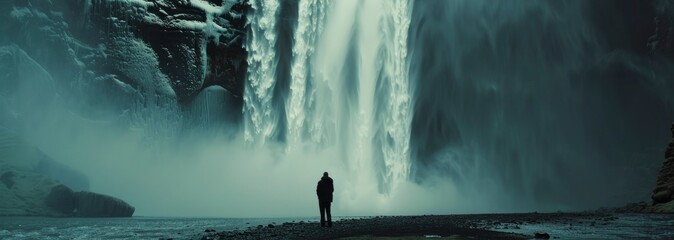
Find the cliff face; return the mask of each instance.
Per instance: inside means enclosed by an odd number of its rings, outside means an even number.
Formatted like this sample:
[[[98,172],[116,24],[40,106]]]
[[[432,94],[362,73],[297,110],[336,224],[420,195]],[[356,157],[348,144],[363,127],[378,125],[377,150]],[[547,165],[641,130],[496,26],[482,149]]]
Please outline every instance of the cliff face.
[[[244,0],[219,0],[201,1],[159,0],[139,4],[135,1],[93,1],[89,9],[92,22],[88,28],[96,30],[91,37],[104,38],[102,42],[108,42],[117,38],[135,38],[140,40],[151,49],[159,64],[160,72],[166,75],[180,102],[188,101],[204,88],[214,85],[220,85],[236,96],[241,96],[243,89],[242,83],[246,70],[245,51],[243,47],[246,4]],[[110,59],[112,63],[117,63],[121,59]],[[114,26],[111,30],[105,26]],[[132,73],[129,77],[134,77]]]
[[[47,121],[65,116],[96,125],[101,123],[128,128],[156,106],[170,106],[171,110],[167,115],[175,116],[174,108],[189,112],[184,125],[205,122],[236,122],[240,115],[243,80],[247,69],[245,43],[245,13],[248,9],[247,0],[77,0],[55,1],[33,0],[5,0],[0,2],[0,194],[0,215],[75,216],[132,216],[133,207],[116,198],[88,192],[89,183],[86,177],[53,160],[36,148],[32,129]],[[202,109],[194,106],[204,102],[223,107],[219,109]],[[5,139],[1,129],[9,129],[17,136]],[[19,138],[31,143],[14,141]]]
[[[665,159],[662,167],[659,173],[655,189],[652,196],[653,204],[655,209],[660,209],[660,212],[667,211],[674,212],[674,203],[673,199],[674,193],[674,123],[671,129],[673,138],[671,142],[669,143],[665,152]]]
[[[164,98],[175,98],[180,103],[187,103],[203,89],[209,86],[217,85],[226,89],[234,96],[241,97],[246,69],[246,53],[243,47],[245,36],[245,13],[248,7],[244,0],[201,0],[195,1],[173,0],[137,1],[115,0],[84,0],[62,1],[9,0],[0,2],[0,45],[16,45],[23,50],[52,76],[56,82],[57,90],[68,95],[80,95],[88,100],[82,103],[82,108],[95,108],[108,107],[100,104],[115,102],[122,106],[111,106],[125,109],[124,104],[148,100],[143,98],[148,92]],[[122,94],[125,99],[117,99]]]

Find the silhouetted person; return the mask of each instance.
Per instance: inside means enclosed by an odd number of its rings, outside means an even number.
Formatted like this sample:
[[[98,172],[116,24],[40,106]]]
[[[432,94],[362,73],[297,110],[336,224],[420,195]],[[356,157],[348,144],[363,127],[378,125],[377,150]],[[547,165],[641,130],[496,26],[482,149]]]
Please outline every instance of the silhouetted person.
[[[332,195],[334,191],[333,179],[329,177],[327,172],[324,172],[323,176],[317,185],[316,192],[318,197],[321,219],[321,227],[325,227],[326,220],[325,218],[327,214],[327,227],[332,227],[331,214],[331,209],[330,211],[331,204],[333,197]]]

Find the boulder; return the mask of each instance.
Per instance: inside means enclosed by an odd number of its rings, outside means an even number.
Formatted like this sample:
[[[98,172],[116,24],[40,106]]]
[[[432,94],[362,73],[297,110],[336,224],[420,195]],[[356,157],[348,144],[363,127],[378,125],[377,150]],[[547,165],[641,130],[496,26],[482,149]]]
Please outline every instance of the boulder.
[[[82,191],[75,193],[75,216],[80,217],[131,217],[136,209],[120,199],[105,195],[91,192]]]
[[[83,217],[131,217],[136,208],[119,199],[105,195],[96,193],[83,191],[79,192],[73,192],[73,190],[63,185],[56,185],[45,199],[45,205],[56,211],[64,216]]]
[[[56,211],[62,216],[87,217],[131,217],[136,209],[127,203],[119,199],[106,195],[85,191],[75,192],[66,186],[62,185],[58,185],[53,187],[44,202],[46,206]]]

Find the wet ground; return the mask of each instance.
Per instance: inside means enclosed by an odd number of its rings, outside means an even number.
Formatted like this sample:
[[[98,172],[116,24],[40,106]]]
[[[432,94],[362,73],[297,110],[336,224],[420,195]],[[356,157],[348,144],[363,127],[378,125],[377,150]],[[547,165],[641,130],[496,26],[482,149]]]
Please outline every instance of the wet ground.
[[[674,239],[674,215],[652,214],[567,213],[526,213],[520,214],[435,215],[423,216],[351,217],[338,217],[332,228],[321,228],[316,217],[310,218],[162,218],[144,217],[122,218],[51,218],[29,217],[0,217],[0,239],[231,239],[410,239],[438,238],[443,239],[532,239],[537,232],[546,233],[553,239]]]
[[[344,220],[336,222],[333,228],[321,228],[317,222],[301,222],[267,226],[258,226],[242,231],[230,231],[214,232],[204,235],[202,239],[370,239],[411,239],[434,238],[457,239],[534,239],[539,232],[539,237],[548,236],[552,239],[674,239],[674,215],[640,214],[573,213],[526,213],[522,214],[489,214],[467,215],[419,216],[394,216]]]
[[[496,223],[485,220],[480,222],[481,226],[496,231],[516,233],[530,235],[536,232],[544,232],[549,234],[552,238],[567,239],[674,239],[674,215],[652,214],[546,214],[545,217],[539,218],[535,215],[518,217],[506,216]]]

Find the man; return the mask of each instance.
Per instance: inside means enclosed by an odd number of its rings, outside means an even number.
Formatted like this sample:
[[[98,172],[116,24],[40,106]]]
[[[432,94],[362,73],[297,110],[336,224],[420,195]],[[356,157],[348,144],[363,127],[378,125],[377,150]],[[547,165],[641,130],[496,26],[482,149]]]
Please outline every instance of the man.
[[[324,172],[323,176],[318,183],[316,190],[317,195],[319,200],[319,204],[321,219],[321,227],[326,227],[325,220],[327,214],[327,227],[332,227],[331,214],[330,206],[333,198],[332,193],[334,192],[333,179],[328,176],[328,172]]]

